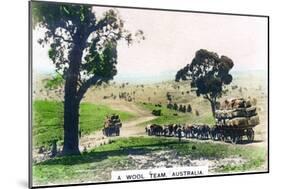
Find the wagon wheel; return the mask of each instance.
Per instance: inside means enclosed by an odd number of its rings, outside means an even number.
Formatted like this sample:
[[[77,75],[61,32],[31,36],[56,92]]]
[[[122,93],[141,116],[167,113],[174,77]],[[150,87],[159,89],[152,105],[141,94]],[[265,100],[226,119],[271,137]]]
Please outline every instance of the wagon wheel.
[[[216,133],[213,138],[213,140],[219,140],[220,138],[219,134],[217,133]]]
[[[219,139],[220,140],[225,142],[226,140],[226,136],[225,138],[224,134],[220,134]]]
[[[249,142],[253,142],[254,140],[254,136],[255,134],[253,129],[251,128],[247,130],[247,138]]]
[[[240,143],[242,141],[243,135],[242,137],[241,135],[237,137],[237,143]]]
[[[231,136],[230,137],[231,143],[233,144],[237,144],[239,136],[238,136],[234,134]]]
[[[215,138],[213,133],[210,134],[210,139],[213,140],[215,139],[213,138]]]
[[[107,134],[106,134],[108,137],[111,136],[110,129],[108,129],[107,132]]]

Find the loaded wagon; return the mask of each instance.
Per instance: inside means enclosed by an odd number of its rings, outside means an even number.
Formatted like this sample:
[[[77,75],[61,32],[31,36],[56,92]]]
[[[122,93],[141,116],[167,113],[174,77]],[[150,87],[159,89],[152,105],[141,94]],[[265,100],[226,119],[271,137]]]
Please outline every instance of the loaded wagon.
[[[111,136],[116,135],[114,136],[119,136],[120,134],[120,129],[122,126],[121,120],[120,119],[118,115],[112,114],[114,115],[112,115],[108,117],[107,118],[104,124],[104,127],[102,131],[104,135],[108,137]]]
[[[215,112],[216,123],[215,127],[211,131],[211,139],[217,140],[230,141],[235,144],[243,141],[243,137],[245,136],[248,142],[253,142],[255,133],[253,129],[255,126],[259,124],[259,118],[256,111],[256,107],[252,106],[250,102],[242,98],[238,99],[225,100],[220,109]]]

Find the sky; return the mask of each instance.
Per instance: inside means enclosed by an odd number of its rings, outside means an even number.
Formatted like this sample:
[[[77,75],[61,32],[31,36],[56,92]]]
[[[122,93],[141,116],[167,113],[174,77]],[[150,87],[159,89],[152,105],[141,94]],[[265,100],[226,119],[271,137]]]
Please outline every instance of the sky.
[[[139,29],[143,30],[146,39],[139,43],[135,43],[129,47],[124,41],[120,41],[118,45],[118,63],[117,67],[118,73],[113,80],[120,81],[141,81],[141,82],[173,79],[177,71],[192,61],[196,51],[200,49],[206,49],[217,53],[220,55],[225,55],[232,59],[234,63],[233,71],[263,70],[266,71],[267,67],[267,18],[208,14],[198,13],[175,12],[118,8],[121,17],[125,22],[125,27],[133,33]],[[44,73],[50,73],[55,69],[47,55],[48,47],[42,47],[36,42],[43,33],[43,30],[35,30],[33,33],[33,66],[35,72]],[[109,8],[95,7],[93,9],[96,13],[98,17]]]

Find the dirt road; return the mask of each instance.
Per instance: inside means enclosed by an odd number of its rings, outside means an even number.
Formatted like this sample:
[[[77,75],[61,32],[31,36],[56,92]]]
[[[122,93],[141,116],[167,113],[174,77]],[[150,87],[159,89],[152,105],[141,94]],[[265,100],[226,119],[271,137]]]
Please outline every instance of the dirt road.
[[[110,104],[113,109],[125,111],[135,114],[137,117],[136,119],[128,121],[123,123],[122,126],[119,137],[120,137],[140,136],[145,134],[145,131],[143,127],[136,126],[138,125],[145,122],[155,119],[156,117],[151,115],[150,112],[141,109],[134,104],[132,103],[126,103],[122,104],[118,103],[112,103]],[[99,131],[89,135],[83,136],[80,140],[80,150],[83,151],[89,149],[108,143],[110,137],[105,137],[102,132],[103,131]]]
[[[136,117],[138,118],[123,123],[119,137],[141,136],[146,135],[143,127],[136,126],[138,125],[145,122],[155,119],[156,117],[151,115],[151,113],[138,107],[138,106],[133,103],[125,102],[107,101],[107,103],[110,103],[111,108],[118,110],[120,110],[132,113],[138,116]],[[101,131],[96,132],[96,133],[82,137],[80,141],[80,149],[81,151],[96,147],[109,142],[110,138],[111,137],[105,137],[102,133],[102,131]],[[235,144],[238,145],[258,147],[267,147],[267,141],[265,137],[264,139],[265,133],[264,129],[265,131],[266,126],[262,123],[255,128],[256,132],[255,141],[251,143]],[[183,138],[183,140],[189,140],[199,142],[206,142],[221,143],[221,141],[203,140],[192,139],[188,138],[188,139]]]

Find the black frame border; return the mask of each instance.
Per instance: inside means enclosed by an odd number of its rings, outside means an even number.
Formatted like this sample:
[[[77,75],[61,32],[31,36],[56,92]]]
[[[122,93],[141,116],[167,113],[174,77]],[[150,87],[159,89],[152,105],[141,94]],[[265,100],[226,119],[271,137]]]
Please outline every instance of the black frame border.
[[[266,15],[246,14],[217,12],[201,11],[188,10],[166,9],[158,8],[140,7],[113,5],[95,4],[85,3],[57,2],[51,1],[33,0],[28,1],[28,188],[50,188],[59,187],[80,186],[91,185],[110,184],[127,183],[144,182],[153,181],[174,180],[196,178],[216,177],[229,176],[247,175],[262,174],[270,173],[270,139],[269,141],[270,133],[270,75],[270,16]],[[33,45],[32,42],[33,38],[32,31],[32,13],[31,6],[32,2],[41,2],[53,4],[61,4],[84,5],[90,5],[99,7],[118,8],[125,9],[148,10],[159,11],[176,12],[202,14],[208,14],[230,16],[254,17],[265,18],[267,19],[267,171],[254,172],[234,173],[224,174],[220,174],[197,176],[181,177],[154,179],[135,180],[129,181],[117,181],[97,182],[66,184],[51,185],[33,186],[32,171],[32,111],[32,106],[33,98],[32,94],[33,88],[32,89],[33,79],[33,54],[32,49]]]

